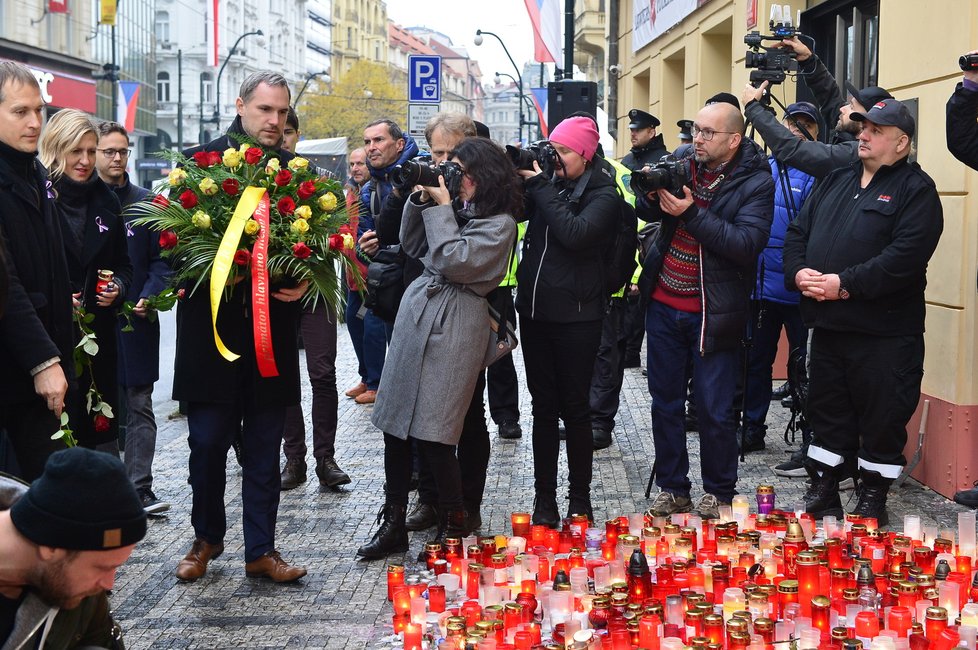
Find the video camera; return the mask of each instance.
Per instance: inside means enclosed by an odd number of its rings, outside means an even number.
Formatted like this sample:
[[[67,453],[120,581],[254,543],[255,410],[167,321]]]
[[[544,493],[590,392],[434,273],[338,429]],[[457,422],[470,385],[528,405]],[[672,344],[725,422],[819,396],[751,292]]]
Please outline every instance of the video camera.
[[[682,186],[689,184],[690,180],[685,163],[670,154],[664,156],[647,171],[641,170],[633,171],[629,183],[632,190],[636,195],[645,195],[663,188],[679,198],[683,198],[685,194]]]
[[[457,163],[444,161],[436,165],[431,165],[425,160],[414,159],[397,166],[392,170],[389,177],[393,187],[403,194],[410,191],[414,186],[419,185],[426,187],[438,187],[438,177],[444,177],[446,187],[453,198],[457,197],[460,188],[463,171]]]
[[[547,140],[540,140],[530,144],[525,148],[516,147],[511,145],[506,145],[506,153],[518,170],[527,170],[532,171],[534,162],[538,163],[545,176],[552,177],[556,169],[561,166],[560,159],[553,145]]]
[[[758,88],[762,82],[768,81],[770,85],[780,84],[785,80],[788,71],[798,70],[794,52],[777,47],[767,47],[762,44],[765,40],[779,41],[797,36],[800,32],[796,25],[792,23],[790,6],[773,5],[771,11],[770,28],[773,34],[765,35],[753,30],[743,38],[749,49],[746,54],[745,67],[751,70],[749,83]]]
[[[978,54],[969,54],[967,55],[962,55],[959,59],[959,66],[961,70],[966,72],[971,71],[978,71]]]

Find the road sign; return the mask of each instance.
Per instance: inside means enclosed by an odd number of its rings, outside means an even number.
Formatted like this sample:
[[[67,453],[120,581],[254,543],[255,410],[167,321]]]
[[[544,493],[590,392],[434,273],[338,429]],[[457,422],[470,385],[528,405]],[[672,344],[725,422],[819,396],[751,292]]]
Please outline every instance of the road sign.
[[[421,140],[423,142],[425,127],[429,119],[440,111],[440,104],[417,104],[411,103],[408,107],[408,131],[411,136]]]
[[[410,55],[408,65],[409,70],[408,97],[409,102],[430,103],[440,103],[441,93],[441,56]]]

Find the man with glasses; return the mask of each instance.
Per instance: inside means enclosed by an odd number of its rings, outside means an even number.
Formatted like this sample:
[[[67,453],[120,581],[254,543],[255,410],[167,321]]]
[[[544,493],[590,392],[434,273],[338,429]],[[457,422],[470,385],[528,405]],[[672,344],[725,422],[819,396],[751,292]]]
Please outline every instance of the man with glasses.
[[[159,514],[169,509],[171,505],[157,498],[152,489],[152,466],[155,455],[157,429],[152,400],[154,384],[159,378],[160,325],[157,319],[150,319],[145,300],[166,288],[170,274],[169,266],[160,256],[159,236],[147,227],[131,223],[135,215],[126,213],[129,206],[150,197],[149,191],[130,182],[127,170],[131,150],[127,130],[116,122],[103,122],[98,126],[99,138],[96,159],[96,168],[100,178],[115,192],[121,203],[126,226],[128,253],[133,266],[132,280],[125,299],[135,303],[132,331],[118,331],[119,386],[126,391],[126,417],[125,462],[127,471],[148,514]]]
[[[684,417],[687,381],[691,367],[697,401],[704,494],[694,509],[703,518],[718,518],[720,505],[730,504],[736,492],[738,452],[733,415],[734,397],[737,385],[741,342],[750,312],[749,300],[757,257],[767,241],[772,221],[774,186],[769,164],[759,146],[743,137],[744,117],[734,105],[720,101],[700,109],[691,129],[693,144],[678,151],[688,179],[679,197],[663,189],[648,193],[637,200],[638,218],[648,222],[661,221],[660,235],[646,257],[639,285],[642,298],[648,301],[646,327],[648,338],[648,383],[651,396],[655,463],[652,471],[660,491],[649,508],[653,515],[664,516],[693,510]]]

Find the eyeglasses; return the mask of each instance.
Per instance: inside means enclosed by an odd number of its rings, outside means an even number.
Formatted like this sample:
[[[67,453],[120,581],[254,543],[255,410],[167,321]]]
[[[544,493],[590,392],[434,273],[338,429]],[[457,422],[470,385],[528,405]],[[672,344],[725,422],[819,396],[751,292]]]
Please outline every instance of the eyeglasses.
[[[113,149],[109,148],[107,149],[98,149],[106,158],[111,159],[115,158],[117,155],[123,158],[128,157],[131,153],[131,149]]]
[[[715,135],[719,133],[732,134],[736,132],[718,131],[707,128],[702,129],[694,125],[691,127],[690,132],[693,138],[701,136],[704,141],[712,141]]]

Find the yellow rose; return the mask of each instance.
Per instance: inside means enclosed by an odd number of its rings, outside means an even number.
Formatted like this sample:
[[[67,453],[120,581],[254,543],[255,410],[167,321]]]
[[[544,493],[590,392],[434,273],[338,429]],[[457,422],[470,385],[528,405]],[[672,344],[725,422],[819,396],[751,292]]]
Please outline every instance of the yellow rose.
[[[242,155],[235,148],[228,148],[223,154],[222,161],[225,166],[233,169],[239,167],[242,161]]]
[[[241,156],[244,156],[248,149],[252,147],[253,146],[247,143],[243,143],[245,144],[240,145],[239,150],[238,150]]]
[[[187,176],[186,172],[182,168],[178,168],[173,170],[169,173],[168,178],[169,185],[174,187],[179,185],[186,180]]]
[[[245,222],[244,228],[244,233],[250,236],[253,236],[259,233],[260,229],[260,225],[255,219],[250,219]]]
[[[303,205],[296,208],[294,212],[294,216],[299,219],[309,219],[312,215],[312,211],[310,207],[306,205]]]
[[[209,178],[204,178],[198,185],[199,189],[204,195],[211,196],[215,195],[219,191],[219,187],[213,179]]]
[[[302,219],[297,219],[292,222],[291,226],[291,230],[296,233],[301,235],[309,231],[309,225],[306,220]]]
[[[308,169],[309,163],[307,159],[300,157],[295,157],[288,162],[288,168],[293,171],[297,171],[304,170]]]
[[[319,197],[318,202],[319,208],[328,213],[336,209],[337,205],[337,200],[335,195],[331,192],[328,192],[320,197]]]
[[[270,158],[267,163],[265,170],[266,174],[270,176],[274,176],[280,169],[280,162],[278,158]]]
[[[211,225],[211,218],[207,213],[201,210],[197,210],[193,215],[192,220],[193,225],[202,230],[210,229]]]
[[[353,250],[355,245],[355,241],[352,235],[346,233],[342,234],[343,242],[343,246],[344,250]]]

